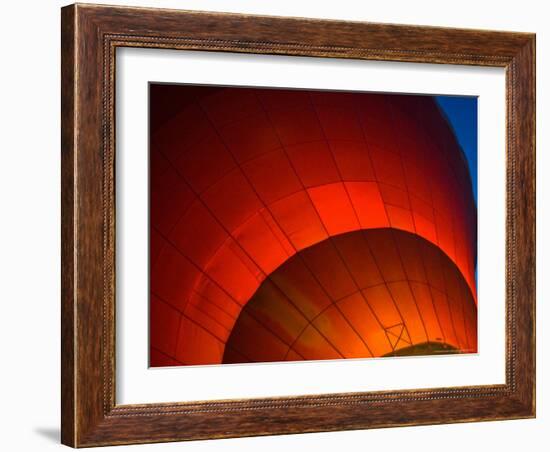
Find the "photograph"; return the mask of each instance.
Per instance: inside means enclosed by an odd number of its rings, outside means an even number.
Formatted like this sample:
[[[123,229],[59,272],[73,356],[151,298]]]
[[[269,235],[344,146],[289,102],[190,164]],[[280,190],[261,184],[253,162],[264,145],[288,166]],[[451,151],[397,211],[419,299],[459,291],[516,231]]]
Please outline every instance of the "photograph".
[[[477,193],[478,97],[201,85],[149,83],[149,351],[149,365],[154,367],[478,353],[478,307],[477,286]]]
[[[275,450],[388,448],[420,450],[443,444],[464,452],[490,439],[498,451],[518,450],[545,430],[540,408],[540,356],[536,274],[537,254],[537,218],[536,143],[546,132],[537,122],[537,90],[545,25],[536,5],[509,11],[492,3],[446,11],[436,5],[334,4],[328,10],[294,2],[236,7],[230,3],[123,0],[124,5],[65,4],[51,10],[41,4],[31,21],[50,24],[42,39],[32,40],[37,50],[16,75],[22,89],[6,90],[17,102],[9,116],[21,122],[5,155],[22,160],[7,166],[9,198],[24,181],[28,196],[4,222],[22,235],[6,234],[18,257],[8,265],[23,271],[7,307],[23,308],[11,324],[28,342],[6,341],[17,354],[30,349],[28,366],[12,378],[29,381],[30,394],[12,390],[16,409],[26,411],[24,400],[49,400],[47,409],[36,411],[35,436],[14,428],[13,439],[30,438],[30,450],[49,450],[43,445],[85,447],[142,445],[144,449],[166,447],[152,444],[189,441],[191,447]],[[20,92],[57,98],[59,114],[28,108]],[[45,128],[57,141],[59,153],[53,178],[44,170]],[[37,239],[56,253],[59,263],[55,279],[44,276],[56,259],[34,260],[21,246],[35,252]],[[39,46],[47,42],[58,58],[48,86],[37,71],[52,56]],[[44,281],[28,279],[36,274],[55,285],[57,308],[43,303]],[[56,242],[42,229],[48,215],[55,217]],[[37,201],[53,188],[56,205]],[[57,369],[53,379],[42,378],[48,365]],[[23,298],[30,288],[36,307]],[[12,44],[16,56],[28,54]]]

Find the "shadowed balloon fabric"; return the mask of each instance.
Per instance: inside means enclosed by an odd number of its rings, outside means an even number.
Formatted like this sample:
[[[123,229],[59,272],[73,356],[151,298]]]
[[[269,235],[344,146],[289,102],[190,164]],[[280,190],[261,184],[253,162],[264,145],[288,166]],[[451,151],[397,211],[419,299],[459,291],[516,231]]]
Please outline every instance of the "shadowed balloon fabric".
[[[432,96],[417,96],[269,89],[150,85],[150,366],[160,366],[317,359],[363,358],[405,354],[466,353],[477,352],[476,235],[477,213],[467,163],[450,126]]]

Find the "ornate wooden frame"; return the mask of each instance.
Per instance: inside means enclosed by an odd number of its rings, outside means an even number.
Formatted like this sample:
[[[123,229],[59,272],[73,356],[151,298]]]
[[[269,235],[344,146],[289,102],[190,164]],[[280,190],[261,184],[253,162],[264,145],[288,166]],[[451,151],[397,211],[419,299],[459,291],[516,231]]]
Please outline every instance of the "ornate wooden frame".
[[[75,447],[338,430],[535,417],[535,34],[255,16],[75,4],[62,9],[62,387],[62,443]],[[506,307],[506,383],[502,385],[221,401],[117,406],[115,399],[114,317],[115,313],[114,104],[115,48],[126,46],[308,56],[505,67],[506,73],[507,134]]]

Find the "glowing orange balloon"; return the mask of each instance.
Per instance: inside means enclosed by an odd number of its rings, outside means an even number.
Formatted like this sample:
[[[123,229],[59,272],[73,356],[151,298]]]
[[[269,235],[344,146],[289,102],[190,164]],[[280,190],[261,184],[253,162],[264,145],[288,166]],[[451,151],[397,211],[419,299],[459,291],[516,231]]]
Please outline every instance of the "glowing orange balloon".
[[[150,154],[151,366],[381,356],[398,352],[435,353],[454,349],[464,352],[477,351],[476,239],[476,212],[467,165],[449,125],[431,97],[261,89],[195,87],[151,85],[151,149]]]

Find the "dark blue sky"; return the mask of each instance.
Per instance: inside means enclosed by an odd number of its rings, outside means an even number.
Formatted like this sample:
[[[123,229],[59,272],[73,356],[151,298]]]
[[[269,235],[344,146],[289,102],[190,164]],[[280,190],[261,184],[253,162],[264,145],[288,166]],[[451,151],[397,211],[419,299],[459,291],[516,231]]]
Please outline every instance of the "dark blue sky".
[[[477,97],[463,96],[436,96],[436,100],[440,107],[446,115],[454,130],[455,134],[467,160],[472,181],[474,198],[477,205],[477,144],[478,140],[477,121]]]

